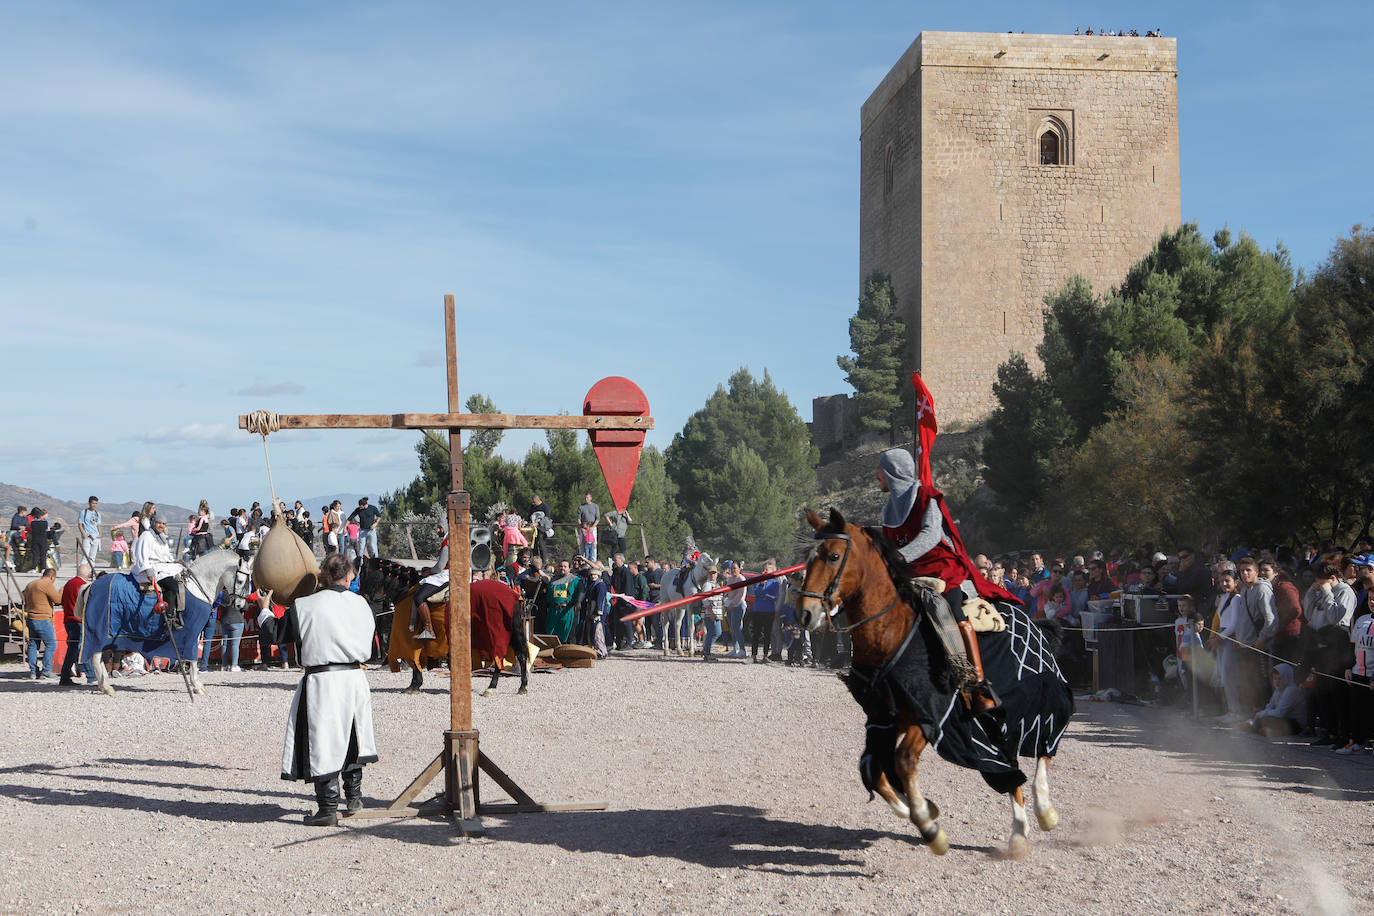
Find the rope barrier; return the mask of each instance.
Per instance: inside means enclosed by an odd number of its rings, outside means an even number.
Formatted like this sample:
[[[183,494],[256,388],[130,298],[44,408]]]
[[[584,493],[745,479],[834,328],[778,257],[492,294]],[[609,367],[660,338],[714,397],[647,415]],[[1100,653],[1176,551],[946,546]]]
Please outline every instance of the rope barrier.
[[[1232,637],[1219,633],[1213,632],[1212,635],[1242,647],[1254,653],[1284,664],[1293,664],[1290,660],[1273,654],[1250,644],[1237,640]],[[1328,674],[1309,667],[1309,676],[1323,677],[1341,683],[1354,683],[1341,676]]]
[[[1143,625],[1128,627],[1101,627],[1091,628],[1062,626],[1065,631],[1086,632],[1100,631],[1104,629],[1110,632],[1121,632],[1164,629],[1174,629],[1177,624],[1158,624],[1156,625]],[[1213,636],[1242,647],[1253,653],[1263,656],[1276,662],[1292,664],[1290,660],[1220,633],[1209,631]],[[1352,683],[1343,677],[1329,674],[1309,668],[1309,675],[1325,678],[1342,683]]]
[[[1165,629],[1173,629],[1176,624],[1156,624],[1154,625],[1142,625],[1122,627],[1113,626],[1107,627],[1075,627],[1060,625],[1064,631],[1084,632],[1082,633],[1103,631],[1114,632],[1122,632]]]

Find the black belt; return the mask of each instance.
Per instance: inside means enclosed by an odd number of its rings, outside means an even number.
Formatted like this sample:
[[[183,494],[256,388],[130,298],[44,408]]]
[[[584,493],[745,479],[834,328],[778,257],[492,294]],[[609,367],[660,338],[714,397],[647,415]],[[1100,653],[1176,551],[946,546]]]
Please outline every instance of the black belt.
[[[335,663],[310,666],[305,666],[304,671],[307,675],[333,671],[358,670],[363,670],[365,666],[361,663],[353,662],[347,663]]]

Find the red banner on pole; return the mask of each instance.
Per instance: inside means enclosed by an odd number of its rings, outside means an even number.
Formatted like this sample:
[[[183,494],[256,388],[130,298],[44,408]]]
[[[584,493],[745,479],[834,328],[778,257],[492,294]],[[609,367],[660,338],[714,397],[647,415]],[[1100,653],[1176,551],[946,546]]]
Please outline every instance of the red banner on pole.
[[[930,461],[930,452],[938,431],[934,407],[933,397],[922,379],[919,371],[913,371],[911,378],[911,383],[915,392],[915,427],[918,445],[917,464],[919,480],[922,486],[929,488],[933,487],[933,478]]]

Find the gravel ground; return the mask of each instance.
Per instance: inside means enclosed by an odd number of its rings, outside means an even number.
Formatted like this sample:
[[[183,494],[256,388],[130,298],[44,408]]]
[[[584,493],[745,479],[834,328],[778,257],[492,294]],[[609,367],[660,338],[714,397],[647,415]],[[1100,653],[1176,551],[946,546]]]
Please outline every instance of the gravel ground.
[[[10,841],[0,911],[343,911],[624,912],[630,911],[1051,913],[1104,912],[1368,912],[1368,868],[1374,857],[1374,760],[1199,727],[1173,711],[1082,702],[1050,776],[1063,824],[1049,835],[1032,828],[1033,854],[1020,863],[1000,857],[1010,827],[1009,806],[974,775],[933,758],[923,761],[921,785],[940,806],[952,849],[937,859],[882,802],[866,803],[855,768],[862,733],[859,711],[832,673],[726,661],[710,666],[644,651],[610,659],[591,669],[536,675],[525,698],[506,680],[497,698],[473,698],[484,750],[540,801],[609,801],[607,812],[489,816],[485,839],[461,839],[444,820],[362,821],[324,830],[300,824],[313,799],[304,785],[279,780],[281,731],[296,675],[279,671],[208,675],[209,694],[191,704],[175,675],[121,681],[113,698],[26,680],[19,665],[0,669],[5,712],[0,737],[0,809]],[[447,681],[430,678],[422,696],[402,696],[407,677],[371,671],[380,763],[368,768],[363,790],[372,804],[385,805],[437,754],[447,719]]]

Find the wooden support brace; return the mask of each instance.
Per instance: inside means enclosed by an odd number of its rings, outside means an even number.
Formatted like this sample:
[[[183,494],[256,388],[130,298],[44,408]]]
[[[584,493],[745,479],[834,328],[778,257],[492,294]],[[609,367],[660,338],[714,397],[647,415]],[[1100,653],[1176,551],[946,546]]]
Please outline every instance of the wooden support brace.
[[[441,751],[394,801],[388,806],[388,810],[393,810],[405,808],[435,779],[443,768],[445,754]]]

